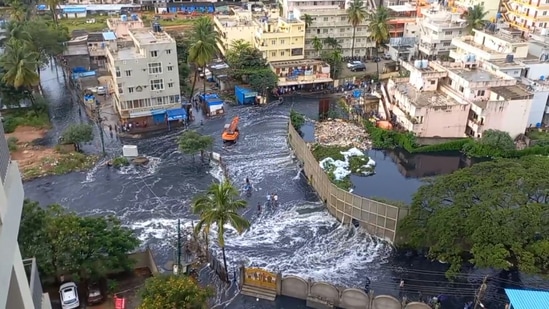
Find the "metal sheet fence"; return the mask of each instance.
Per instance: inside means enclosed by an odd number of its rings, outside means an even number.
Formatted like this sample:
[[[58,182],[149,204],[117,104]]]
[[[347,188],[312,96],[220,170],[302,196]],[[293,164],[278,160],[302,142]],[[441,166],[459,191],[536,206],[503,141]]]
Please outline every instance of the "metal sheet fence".
[[[395,206],[362,197],[339,188],[332,183],[327,175],[314,157],[308,145],[291,125],[289,125],[289,143],[293,149],[297,158],[302,164],[303,170],[309,181],[322,200],[326,205],[329,212],[341,222],[349,224],[357,224],[368,231],[371,234],[391,242],[395,242],[398,223],[398,221],[408,214],[408,209]]]

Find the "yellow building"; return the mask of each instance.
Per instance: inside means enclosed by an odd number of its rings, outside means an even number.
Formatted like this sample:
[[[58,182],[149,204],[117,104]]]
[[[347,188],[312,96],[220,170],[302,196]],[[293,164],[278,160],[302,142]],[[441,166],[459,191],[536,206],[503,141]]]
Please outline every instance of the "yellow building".
[[[533,32],[538,29],[547,29],[549,21],[549,1],[545,0],[502,0],[502,6],[503,18],[513,27],[521,31],[529,32]]]
[[[304,59],[305,37],[305,23],[298,19],[290,19],[278,18],[276,19],[263,18],[254,20],[257,26],[255,33],[255,47],[261,51],[268,62],[279,61],[299,60]]]
[[[495,1],[473,0],[452,0],[448,2],[449,6],[453,8],[458,12],[462,13],[468,10],[467,9],[476,5],[484,5],[484,11],[489,12],[484,18],[488,20],[493,20],[495,19],[500,6],[500,1]],[[505,1],[507,0],[502,0]]]
[[[227,51],[231,46],[234,41],[241,40],[250,43],[251,46],[254,46],[254,34],[258,26],[253,20],[252,12],[248,10],[231,8],[231,15],[216,15],[214,18],[214,22],[216,29],[220,35],[220,39],[217,44],[221,53],[225,56]]]

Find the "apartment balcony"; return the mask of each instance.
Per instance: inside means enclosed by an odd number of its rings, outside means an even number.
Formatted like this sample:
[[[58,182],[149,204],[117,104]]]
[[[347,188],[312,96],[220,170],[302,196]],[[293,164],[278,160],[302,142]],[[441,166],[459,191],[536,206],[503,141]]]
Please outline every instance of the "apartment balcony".
[[[44,293],[38,270],[37,264],[35,258],[31,258],[23,260],[23,263],[29,284],[30,289],[35,309],[52,309],[50,298],[48,293]]]
[[[506,58],[507,54],[495,51],[475,42],[472,36],[466,36],[464,37],[459,37],[453,39],[451,44],[460,49],[476,55],[480,59],[489,61],[494,60],[502,60]]]
[[[467,125],[476,133],[477,132],[479,132],[480,126],[478,122],[479,121],[475,121],[471,119],[468,119]]]

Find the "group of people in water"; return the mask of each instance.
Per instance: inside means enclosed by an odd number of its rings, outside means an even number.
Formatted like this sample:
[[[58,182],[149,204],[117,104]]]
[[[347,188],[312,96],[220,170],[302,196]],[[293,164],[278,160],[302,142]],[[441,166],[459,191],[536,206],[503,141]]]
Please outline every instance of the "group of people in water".
[[[276,193],[268,193],[266,199],[267,197],[267,201],[266,206],[270,206],[274,207],[278,206],[278,194]],[[245,191],[248,196],[251,195],[251,194],[253,187],[250,182],[248,177],[246,177]],[[261,210],[261,204],[262,203],[258,202],[257,207],[258,212],[262,211]]]

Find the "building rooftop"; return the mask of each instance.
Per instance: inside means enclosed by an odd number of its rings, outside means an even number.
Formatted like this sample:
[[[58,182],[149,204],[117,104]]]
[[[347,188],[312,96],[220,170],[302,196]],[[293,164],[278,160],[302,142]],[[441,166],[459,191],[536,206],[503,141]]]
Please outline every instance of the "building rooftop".
[[[516,33],[512,31],[510,31],[506,29],[499,29],[495,31],[483,30],[475,30],[477,29],[473,30],[475,33],[481,33],[498,38],[512,44],[517,44],[522,43],[527,44],[529,40],[526,40],[520,36],[520,33]]]
[[[144,55],[140,54],[134,46],[130,46],[132,47],[119,47],[117,51],[113,51],[111,50],[112,55],[114,56],[116,60],[132,60],[137,59],[146,58]]]
[[[320,60],[308,59],[302,59],[304,60],[300,60],[280,61],[270,62],[270,65],[274,68],[284,68],[300,66],[322,65],[323,65],[327,66],[326,62]]]
[[[482,69],[450,69],[450,71],[458,75],[469,82],[475,83],[482,82],[488,82],[505,79],[504,77],[496,75]]]
[[[420,91],[414,86],[408,82],[404,83],[397,83],[396,86],[397,91],[398,91],[405,95],[410,99],[410,103],[414,105],[419,108],[426,107],[440,107],[458,105],[458,102],[447,95],[437,91]]]
[[[252,19],[247,19],[243,17],[229,16],[225,15],[217,15],[216,17],[223,27],[255,27],[254,23],[253,23]]]
[[[149,28],[143,28],[141,29],[131,29],[130,31],[134,38],[138,41],[140,45],[145,45],[165,43],[170,43],[175,42],[173,38],[163,31],[159,32],[155,32]]]
[[[490,88],[490,91],[497,94],[502,97],[506,100],[523,100],[528,99],[532,97],[533,93],[527,90],[523,85],[519,84],[512,86],[498,87],[494,87]]]
[[[418,9],[417,8],[409,4],[404,4],[406,5],[391,5],[387,6],[388,9],[393,11],[396,12],[414,12]]]

